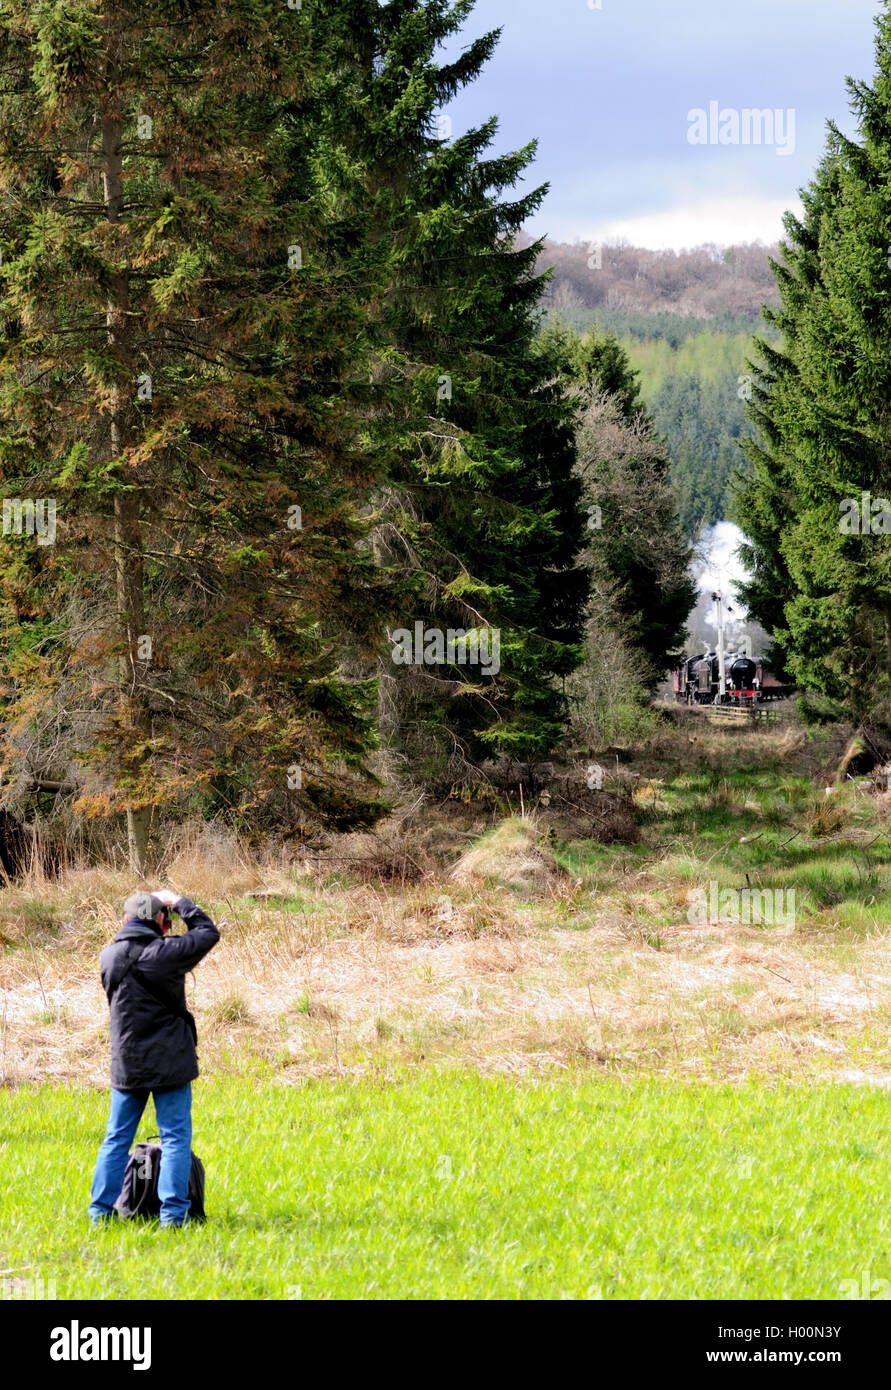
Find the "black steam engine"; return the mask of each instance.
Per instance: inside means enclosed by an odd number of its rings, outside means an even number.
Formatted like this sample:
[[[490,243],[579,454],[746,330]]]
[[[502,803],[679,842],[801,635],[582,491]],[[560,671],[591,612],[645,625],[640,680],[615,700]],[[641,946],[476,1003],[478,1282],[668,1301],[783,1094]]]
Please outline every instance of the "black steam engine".
[[[791,689],[780,684],[761,662],[742,654],[728,654],[725,658],[725,690],[721,690],[719,657],[716,652],[712,651],[702,656],[691,657],[672,674],[676,701],[692,704],[730,704],[740,706],[749,706],[766,701],[786,698]]]

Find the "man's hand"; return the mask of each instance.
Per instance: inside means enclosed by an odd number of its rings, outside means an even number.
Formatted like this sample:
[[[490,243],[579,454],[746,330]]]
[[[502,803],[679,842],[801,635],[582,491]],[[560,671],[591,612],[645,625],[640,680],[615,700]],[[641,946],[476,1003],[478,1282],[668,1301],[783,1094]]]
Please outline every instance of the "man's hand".
[[[181,895],[169,890],[153,890],[153,895],[165,906],[172,909],[179,899]]]

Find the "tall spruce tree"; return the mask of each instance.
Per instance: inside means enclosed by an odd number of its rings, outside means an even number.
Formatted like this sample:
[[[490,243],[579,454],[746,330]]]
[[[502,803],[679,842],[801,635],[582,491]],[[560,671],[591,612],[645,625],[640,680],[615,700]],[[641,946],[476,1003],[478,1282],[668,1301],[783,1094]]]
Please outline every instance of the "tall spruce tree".
[[[347,0],[339,14],[357,55],[357,83],[351,113],[334,116],[327,137],[344,152],[338,161],[360,165],[376,243],[394,248],[387,287],[375,313],[379,350],[374,374],[378,406],[368,422],[369,437],[385,466],[386,484],[378,491],[377,557],[413,582],[413,599],[394,615],[393,627],[499,633],[500,669],[493,676],[448,657],[406,669],[386,660],[385,717],[391,744],[430,773],[438,748],[448,764],[506,753],[527,758],[551,749],[562,735],[566,712],[561,680],[578,664],[587,578],[577,559],[583,536],[571,417],[550,365],[532,350],[544,280],[536,271],[539,243],[520,249],[516,239],[546,190],[505,198],[527,169],[535,147],[504,156],[490,155],[495,121],[451,139],[441,111],[458,90],[478,76],[499,37],[494,32],[470,42],[453,61],[440,61],[438,49],[458,34],[473,10],[473,0],[397,0],[382,7],[371,0]]]
[[[807,690],[821,693],[838,712],[861,718],[891,709],[891,414],[888,403],[891,384],[891,18],[887,10],[877,21],[877,73],[873,86],[849,79],[852,108],[858,120],[858,137],[850,141],[830,124],[827,153],[804,199],[804,218],[787,217],[781,262],[775,265],[782,306],[767,316],[784,334],[777,349],[760,340],[753,417],[760,435],[750,449],[755,478],[740,486],[734,512],[749,540],[746,556],[753,574],[743,593],[752,614],[770,628],[794,678]]]
[[[303,806],[346,824],[378,813],[361,767],[373,739],[373,685],[347,676],[379,641],[381,573],[360,548],[359,511],[375,478],[369,457],[358,445],[347,383],[364,351],[363,238],[357,223],[332,221],[330,196],[304,133],[336,79],[301,12],[276,0],[36,0],[7,0],[0,12],[0,226],[3,344],[0,362],[0,469],[11,522],[1,555],[3,752],[7,787],[24,765],[47,774],[82,763],[81,807],[91,813],[127,811],[131,863],[144,869],[149,809],[174,798],[301,819]],[[33,501],[57,509],[54,544],[13,525],[13,498],[26,522]]]

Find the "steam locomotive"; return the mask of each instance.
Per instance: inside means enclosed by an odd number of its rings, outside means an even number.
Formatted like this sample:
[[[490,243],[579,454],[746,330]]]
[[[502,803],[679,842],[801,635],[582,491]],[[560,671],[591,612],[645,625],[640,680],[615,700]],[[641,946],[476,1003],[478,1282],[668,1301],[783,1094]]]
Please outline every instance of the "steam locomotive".
[[[692,656],[673,672],[673,686],[676,701],[691,704],[730,704],[740,706],[749,706],[771,700],[784,699],[791,693],[792,687],[781,685],[763,663],[741,653],[725,655],[725,690],[720,690],[720,668],[717,652],[711,651],[702,656]]]

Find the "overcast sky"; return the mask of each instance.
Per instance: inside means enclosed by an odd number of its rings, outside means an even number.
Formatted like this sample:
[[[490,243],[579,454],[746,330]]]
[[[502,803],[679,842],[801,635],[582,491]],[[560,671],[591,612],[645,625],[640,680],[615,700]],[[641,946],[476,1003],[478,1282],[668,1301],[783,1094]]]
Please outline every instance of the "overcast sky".
[[[461,42],[493,28],[503,28],[502,40],[485,73],[448,108],[455,133],[494,114],[500,118],[498,149],[512,149],[536,137],[540,143],[532,178],[552,188],[530,231],[564,241],[625,239],[652,248],[778,239],[783,210],[799,206],[797,190],[807,183],[823,150],[828,117],[851,131],[844,79],[847,74],[870,80],[874,69],[874,18],[881,8],[877,0],[602,0],[598,11],[595,0],[480,0]],[[732,140],[734,116],[747,108],[781,112],[771,144],[719,144],[720,132]],[[699,138],[716,143],[690,144],[690,111],[707,111],[717,101],[720,124],[700,128]]]

